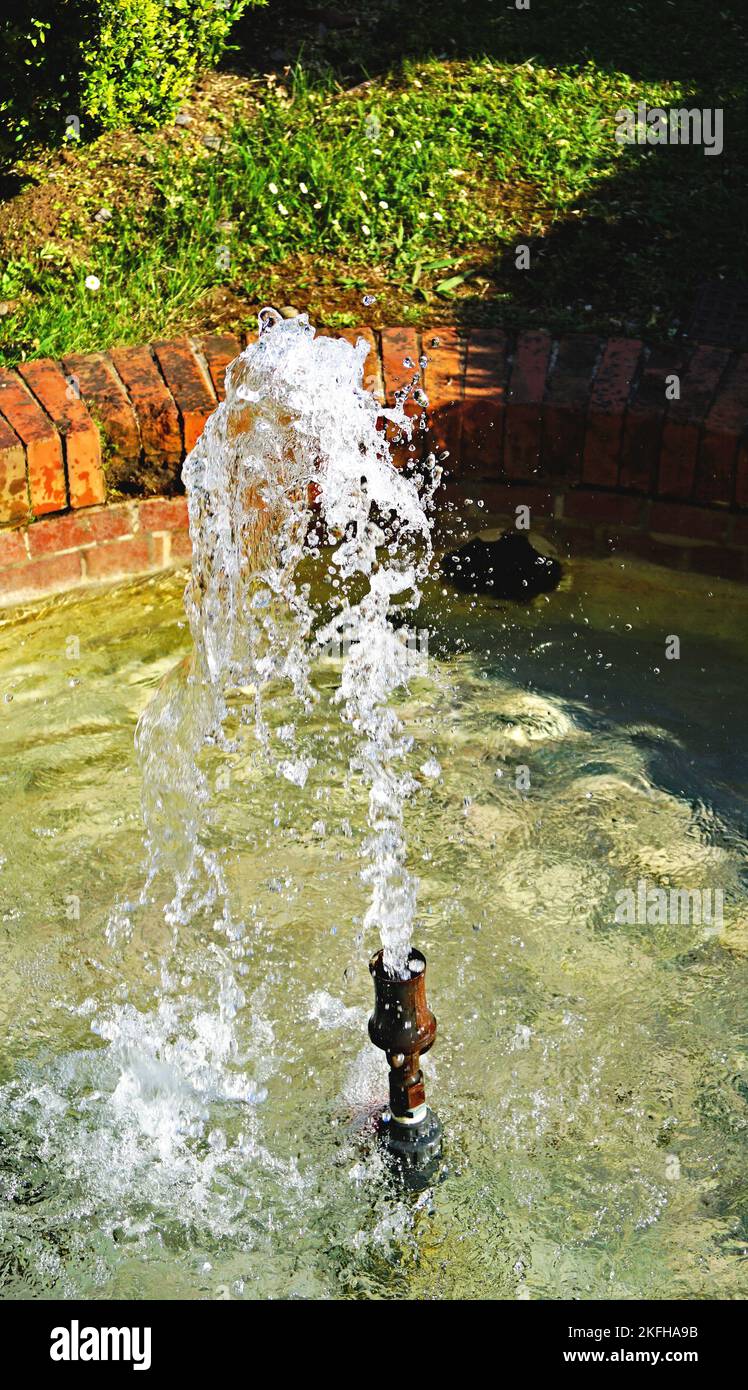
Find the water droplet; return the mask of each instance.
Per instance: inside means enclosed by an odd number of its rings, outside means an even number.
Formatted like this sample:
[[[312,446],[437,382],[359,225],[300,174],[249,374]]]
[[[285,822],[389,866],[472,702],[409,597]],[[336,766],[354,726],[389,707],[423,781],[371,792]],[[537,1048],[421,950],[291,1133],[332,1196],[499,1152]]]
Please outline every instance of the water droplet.
[[[260,336],[274,326],[283,322],[283,317],[281,313],[272,306],[265,306],[259,313],[258,320]]]

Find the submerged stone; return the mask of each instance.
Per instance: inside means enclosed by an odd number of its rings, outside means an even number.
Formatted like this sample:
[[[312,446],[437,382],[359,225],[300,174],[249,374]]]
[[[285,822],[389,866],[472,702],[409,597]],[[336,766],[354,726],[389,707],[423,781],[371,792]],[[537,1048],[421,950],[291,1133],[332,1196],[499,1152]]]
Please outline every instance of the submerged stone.
[[[563,572],[560,562],[537,551],[525,535],[517,531],[507,531],[497,540],[484,540],[477,536],[458,549],[444,556],[441,563],[442,573],[460,592],[488,594],[498,598],[527,601],[542,593],[550,592],[559,585]]]

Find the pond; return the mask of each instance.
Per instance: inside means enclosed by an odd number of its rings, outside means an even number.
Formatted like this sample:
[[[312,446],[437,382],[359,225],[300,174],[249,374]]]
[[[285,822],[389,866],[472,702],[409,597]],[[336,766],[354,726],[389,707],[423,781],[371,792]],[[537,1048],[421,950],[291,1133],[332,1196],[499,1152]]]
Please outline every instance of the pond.
[[[438,579],[425,586],[412,682],[396,705],[413,744],[407,759],[420,788],[405,806],[408,864],[420,881],[414,942],[429,958],[429,1001],[440,1023],[436,1045],[424,1061],[429,1100],[445,1128],[441,1178],[420,1193],[403,1190],[372,1138],[368,1119],[386,1099],[386,1065],[365,1034],[373,999],[367,960],[380,943],[362,929],[369,894],[360,877],[367,795],[349,774],[351,734],[332,704],[341,661],[323,654],[311,675],[320,700],[295,722],[308,766],[305,784],[267,773],[246,730],[232,754],[206,747],[201,762],[214,794],[205,845],[220,867],[242,931],[227,939],[209,895],[177,929],[159,875],[144,887],[141,775],[132,745],[136,721],[161,681],[183,681],[190,644],[178,572],[4,614],[0,623],[0,934],[0,1290],[3,1298],[310,1298],[689,1299],[745,1297],[748,1202],[744,1162],[748,1114],[748,911],[745,890],[747,759],[738,737],[744,715],[745,590],[616,559],[572,563],[559,590],[525,607],[457,595]],[[678,920],[646,896],[658,888],[694,890]],[[680,659],[665,657],[665,637],[680,635]],[[620,913],[628,891],[637,909]]]

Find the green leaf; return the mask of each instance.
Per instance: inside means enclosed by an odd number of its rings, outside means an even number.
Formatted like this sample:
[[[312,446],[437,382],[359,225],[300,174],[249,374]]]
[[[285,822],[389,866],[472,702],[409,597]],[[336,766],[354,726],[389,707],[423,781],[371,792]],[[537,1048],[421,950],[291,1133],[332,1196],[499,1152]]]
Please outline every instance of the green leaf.
[[[438,283],[435,287],[436,292],[444,295],[448,295],[468,278],[466,274],[460,274],[449,278]]]

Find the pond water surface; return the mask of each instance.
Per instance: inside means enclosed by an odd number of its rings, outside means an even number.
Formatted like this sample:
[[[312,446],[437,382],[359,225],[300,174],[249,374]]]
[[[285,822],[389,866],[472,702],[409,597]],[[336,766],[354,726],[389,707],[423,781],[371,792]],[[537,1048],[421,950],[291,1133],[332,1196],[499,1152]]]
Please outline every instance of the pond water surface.
[[[0,1297],[11,1298],[745,1298],[748,1207],[745,1149],[748,1132],[748,908],[745,889],[748,762],[742,740],[748,598],[743,589],[616,561],[576,563],[559,591],[526,608],[456,597],[436,581],[426,592],[418,623],[429,631],[427,659],[399,708],[414,742],[409,762],[421,787],[405,812],[410,862],[420,881],[415,944],[426,952],[439,1037],[425,1064],[429,1099],[445,1126],[445,1179],[419,1195],[401,1192],[367,1135],[366,1118],[386,1096],[386,1066],[365,1035],[373,995],[366,960],[379,943],[361,936],[368,891],[360,879],[366,796],[348,775],[349,735],[330,702],[341,666],[325,657],[314,673],[321,699],[300,728],[311,766],[304,788],[266,773],[249,741],[231,757],[205,750],[216,811],[206,839],[222,865],[243,937],[230,948],[208,903],[178,935],[165,919],[166,885],[154,882],[143,905],[143,836],[133,728],[148,699],[190,649],[177,573],[4,614],[0,627]],[[617,893],[645,885],[713,891],[711,921],[616,921]],[[230,1042],[218,1000],[228,975],[242,987]],[[681,659],[665,658],[665,637],[680,634]]]

